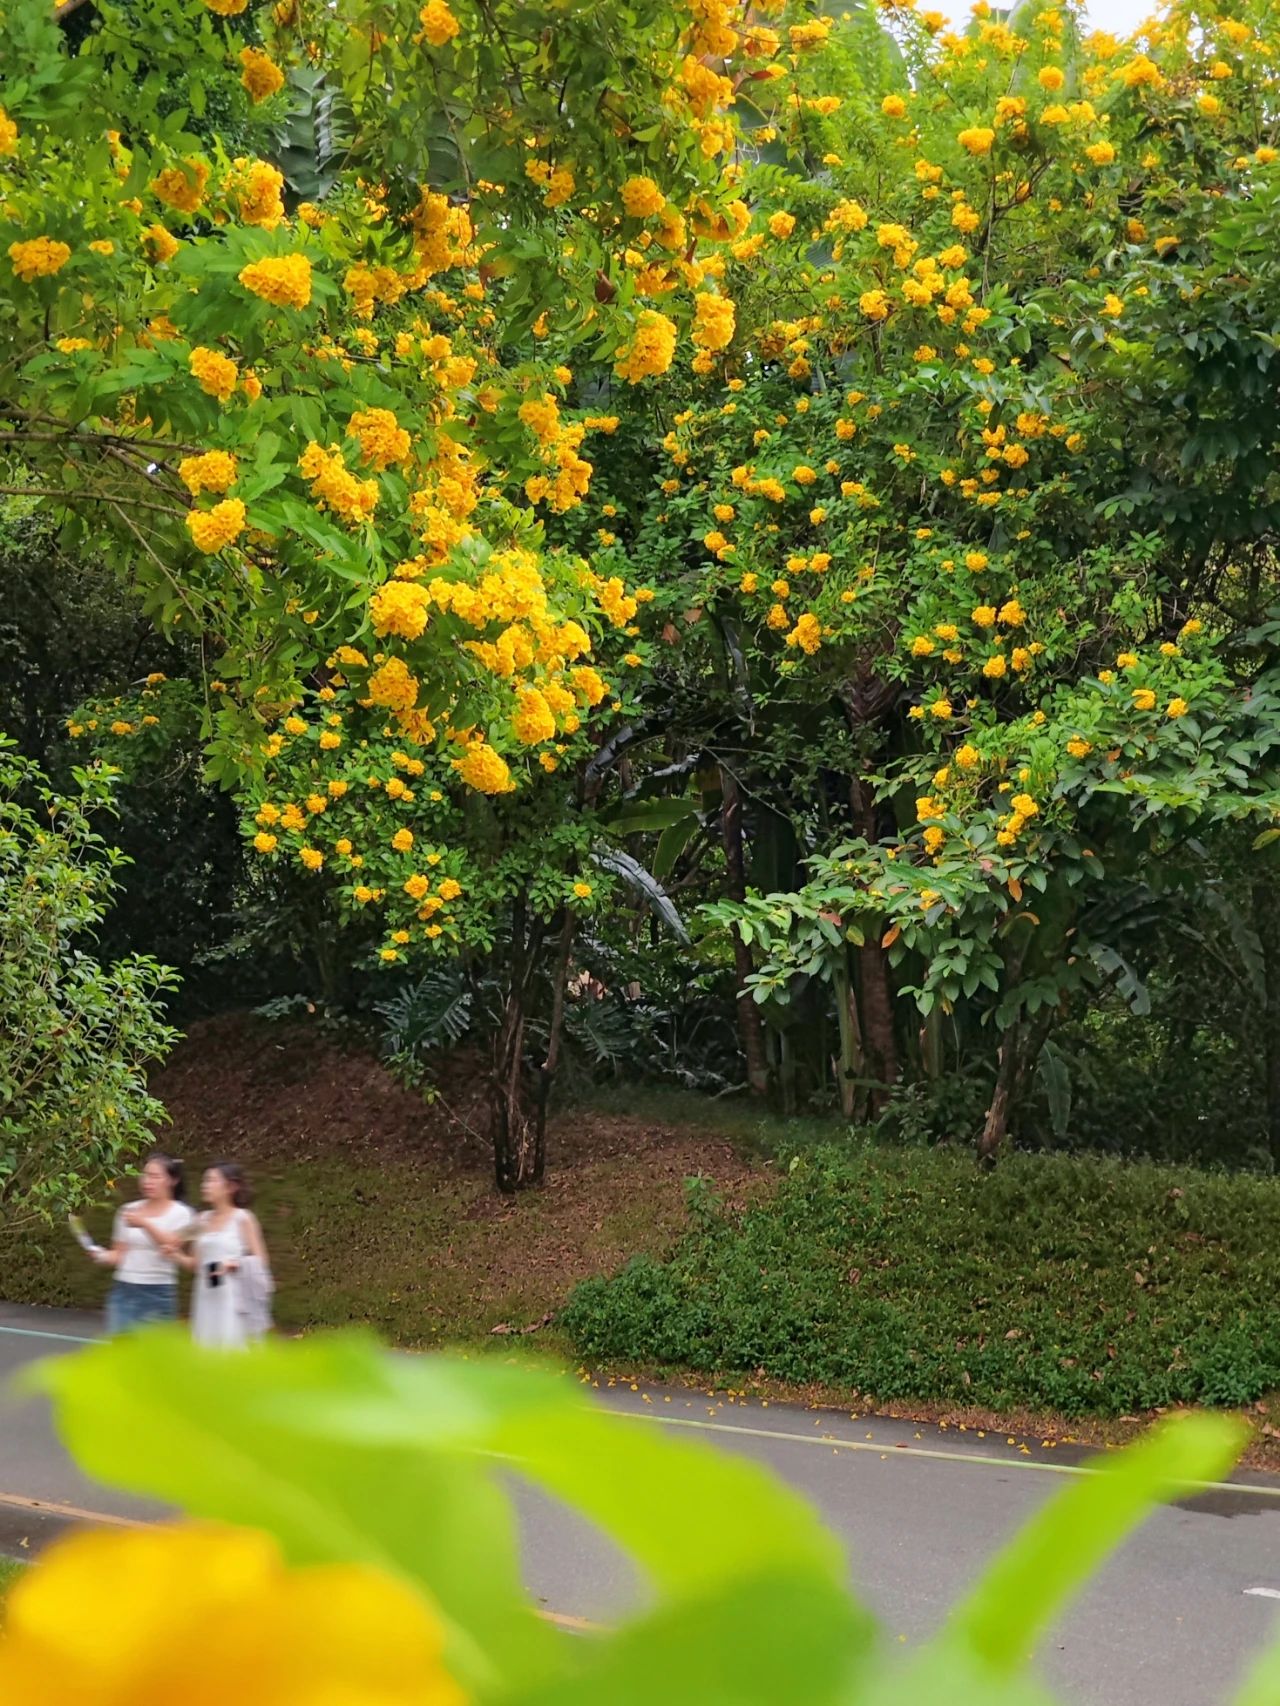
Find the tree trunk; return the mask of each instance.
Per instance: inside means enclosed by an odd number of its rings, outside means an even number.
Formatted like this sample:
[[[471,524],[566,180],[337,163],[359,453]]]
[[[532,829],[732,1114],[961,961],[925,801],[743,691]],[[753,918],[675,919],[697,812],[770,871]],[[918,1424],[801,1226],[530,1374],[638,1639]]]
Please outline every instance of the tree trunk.
[[[840,1043],[838,1067],[840,1106],[843,1117],[852,1120],[857,1116],[859,1099],[857,1080],[865,1075],[865,1058],[858,1005],[843,950],[840,963],[835,970],[832,981],[836,1004]]]
[[[494,1043],[491,1084],[492,1122],[496,1186],[506,1195],[542,1182],[545,1165],[545,1131],[538,1098],[531,1095],[525,1069],[524,1050],[527,996],[536,954],[538,931],[535,925],[531,940],[526,938],[527,906],[522,895],[513,903],[512,954],[510,980],[502,1018]]]
[[[734,954],[737,1022],[747,1073],[748,1086],[752,1094],[763,1097],[768,1092],[769,1076],[765,1053],[762,1020],[748,983],[753,966],[750,948],[734,928],[730,932]],[[746,898],[745,864],[743,850],[741,794],[735,778],[722,766],[720,771],[722,795],[721,834],[726,864],[727,890],[730,899],[741,904]]]
[[[538,1184],[542,1182],[545,1166],[546,1128],[547,1111],[560,1051],[563,1033],[568,976],[576,919],[572,909],[565,908],[562,916],[553,979],[551,1016],[547,1052],[538,1075],[535,1117],[536,1123],[535,1172],[529,1183]]]
[[[861,1009],[868,1076],[875,1081],[870,1092],[870,1103],[873,1117],[881,1112],[898,1077],[898,1064],[893,1002],[887,955],[877,940],[867,942],[858,952],[861,988]]]
[[[870,1095],[870,1104],[873,1117],[881,1113],[899,1074],[899,1067],[894,1015],[894,997],[887,954],[876,936],[858,949],[859,989],[864,1049],[868,1074],[875,1082]],[[869,788],[856,778],[851,785],[850,803],[855,827],[868,843],[876,841],[875,811]]]
[[[1262,949],[1265,999],[1263,1011],[1264,1081],[1268,1142],[1274,1165],[1280,1171],[1280,909],[1275,878],[1269,874],[1252,885],[1253,923]]]
[[[995,1165],[1007,1134],[1019,1076],[1021,1023],[1014,1023],[1004,1034],[999,1049],[997,1079],[978,1142],[977,1153],[980,1163],[988,1168]]]

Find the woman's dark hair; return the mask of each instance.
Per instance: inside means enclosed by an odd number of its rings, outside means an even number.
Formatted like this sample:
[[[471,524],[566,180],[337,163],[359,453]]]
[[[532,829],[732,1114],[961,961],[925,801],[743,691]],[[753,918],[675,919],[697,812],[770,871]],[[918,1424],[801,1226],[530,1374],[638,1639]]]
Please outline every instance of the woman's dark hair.
[[[183,1161],[160,1152],[153,1152],[148,1156],[144,1166],[154,1162],[164,1168],[170,1182],[172,1198],[176,1201],[185,1200],[185,1173]]]
[[[219,1161],[212,1163],[212,1170],[219,1172],[230,1186],[233,1205],[238,1208],[247,1208],[252,1200],[252,1192],[244,1169],[237,1163]]]

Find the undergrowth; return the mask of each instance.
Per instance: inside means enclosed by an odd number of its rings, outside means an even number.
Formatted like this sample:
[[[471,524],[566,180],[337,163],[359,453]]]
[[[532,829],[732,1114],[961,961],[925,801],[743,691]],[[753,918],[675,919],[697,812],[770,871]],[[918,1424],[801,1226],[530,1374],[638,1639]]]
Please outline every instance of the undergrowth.
[[[1274,1307],[1274,1254],[1280,1247],[1280,1186],[1269,1180],[1087,1159],[1013,1155],[989,1176],[978,1172],[969,1153],[865,1145],[815,1148],[783,1168],[777,1191],[732,1214],[699,1182],[690,1184],[691,1223],[666,1260],[642,1255],[614,1276],[586,1280],[574,1293],[559,1323],[584,1361],[674,1367],[720,1376],[751,1375],[858,1390],[874,1401],[941,1400],[1111,1416],[1179,1403],[1238,1406],[1280,1386],[1280,1319]]]

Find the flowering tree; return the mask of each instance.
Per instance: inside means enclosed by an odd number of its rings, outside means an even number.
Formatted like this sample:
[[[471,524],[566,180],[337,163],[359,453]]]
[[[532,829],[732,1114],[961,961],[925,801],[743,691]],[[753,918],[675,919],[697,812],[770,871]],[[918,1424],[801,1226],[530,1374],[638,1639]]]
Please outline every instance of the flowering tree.
[[[999,22],[981,2],[964,32],[947,31],[942,15],[896,8],[889,23],[815,20],[802,52],[757,31],[773,75],[756,84],[743,228],[729,248],[723,288],[737,305],[734,341],[710,364],[702,357],[661,442],[668,461],[642,522],[612,548],[642,558],[658,586],[652,664],[678,703],[700,682],[706,714],[661,729],[687,747],[709,746],[769,817],[785,816],[814,862],[808,887],[719,910],[764,960],[738,964],[759,999],[785,1000],[800,973],[836,984],[843,1084],[893,1075],[892,1035],[876,1034],[888,954],[936,1041],[936,1018],[970,1012],[1001,1033],[999,1074],[982,1146],[993,1154],[1055,1014],[1072,991],[1126,983],[1124,898],[1154,858],[1172,859],[1196,824],[1275,812],[1276,700],[1270,638],[1242,651],[1240,629],[1260,620],[1273,590],[1275,357],[1270,334],[1278,160],[1265,93],[1276,84],[1275,51],[1248,5],[1216,14],[1178,6],[1131,44],[1084,32],[1072,7],[1030,6]]]
[[[614,416],[567,404],[578,348],[633,388],[670,366],[681,324],[706,345],[731,334],[732,306],[702,289],[694,233],[717,254],[731,235],[717,158],[732,136],[718,112],[729,88],[701,60],[729,42],[715,9],[682,16],[652,0],[601,26],[596,8],[444,4],[247,7],[246,0],[103,2],[73,41],[52,12],[6,12],[0,146],[6,274],[0,410],[11,474],[3,489],[39,497],[113,549],[157,623],[198,635],[208,666],[201,715],[211,774],[241,794],[255,853],[327,875],[345,903],[384,916],[383,962],[492,940],[498,910],[510,907],[529,959],[539,930],[591,903],[597,886],[580,872],[587,832],[569,822],[574,772],[626,699],[617,675],[637,665],[630,632],[646,591],[545,540],[543,521],[582,503],[593,469],[584,452],[614,429]],[[523,971],[515,969],[497,1064],[500,1181],[534,1179],[542,1163],[522,1103]],[[646,307],[610,253],[623,240],[645,244],[680,301]],[[110,746],[163,719],[164,693],[77,724]],[[293,138],[310,124],[313,144],[300,169],[316,199],[292,193]],[[461,828],[502,814],[507,796],[519,796],[490,859],[495,837]]]
[[[502,1183],[537,1177],[541,1153],[528,1109],[524,1001],[531,965],[605,894],[588,867],[601,782],[625,750],[631,786],[714,759],[724,892],[745,905],[753,813],[785,818],[819,885],[797,910],[835,933],[844,1080],[895,1075],[894,976],[925,1017],[964,1010],[1003,1035],[988,1151],[1064,994],[1118,973],[1114,919],[1081,911],[1205,819],[1272,811],[1273,696],[1266,652],[1235,643],[1266,606],[1274,507],[1274,48],[1257,0],[1174,9],[1129,45],[1084,29],[1073,7],[1029,5],[1002,21],[981,0],[963,31],[907,6],[840,19],[799,4],[740,13],[718,0],[651,0],[622,10],[485,1],[261,7],[240,0],[102,0],[77,41],[25,7],[7,20],[1,245],[10,261],[0,394],[13,480],[114,544],[157,621],[199,634],[208,660],[203,725],[213,773],[239,792],[257,857],[291,861],[382,921],[384,962],[510,938],[512,967],[493,1074]],[[740,912],[738,992],[783,995],[803,958]],[[756,1087],[765,1081],[748,1001],[742,1031]],[[114,741],[132,740],[145,711],[112,717]]]

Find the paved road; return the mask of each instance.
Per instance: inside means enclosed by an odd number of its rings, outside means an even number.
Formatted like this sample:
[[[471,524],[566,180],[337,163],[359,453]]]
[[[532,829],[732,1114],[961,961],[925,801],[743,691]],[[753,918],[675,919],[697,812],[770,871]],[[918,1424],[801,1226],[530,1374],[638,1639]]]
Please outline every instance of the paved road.
[[[703,1397],[683,1391],[624,1385],[601,1387],[599,1401],[659,1425],[705,1430],[702,1437],[767,1464],[815,1503],[847,1546],[852,1581],[894,1634],[915,1642],[937,1626],[1001,1542],[1064,1481],[1065,1459],[1034,1444],[901,1423]],[[1226,1706],[1251,1655],[1280,1632],[1280,1480],[1248,1476],[1229,1488],[1157,1513],[1114,1560],[1038,1655],[1070,1706]],[[36,1500],[126,1519],[153,1515],[145,1504],[92,1485],[64,1458],[41,1406],[0,1400],[0,1553],[27,1557],[68,1521],[21,1501]],[[635,1603],[637,1585],[609,1543],[549,1502],[521,1500],[529,1587],[545,1606],[567,1616],[605,1621]],[[93,1337],[98,1323],[90,1317],[0,1305],[0,1377],[40,1355],[75,1350],[75,1336]]]

